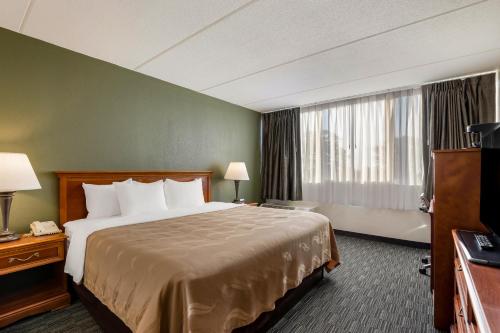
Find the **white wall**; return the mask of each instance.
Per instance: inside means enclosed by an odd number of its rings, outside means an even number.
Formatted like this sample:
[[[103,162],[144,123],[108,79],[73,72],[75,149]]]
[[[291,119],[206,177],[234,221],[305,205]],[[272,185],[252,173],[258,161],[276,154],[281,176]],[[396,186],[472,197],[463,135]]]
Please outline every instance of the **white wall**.
[[[413,241],[430,243],[430,215],[419,211],[404,211],[388,209],[377,209],[331,204],[319,206],[318,212],[328,217],[332,222],[334,229],[393,238]]]

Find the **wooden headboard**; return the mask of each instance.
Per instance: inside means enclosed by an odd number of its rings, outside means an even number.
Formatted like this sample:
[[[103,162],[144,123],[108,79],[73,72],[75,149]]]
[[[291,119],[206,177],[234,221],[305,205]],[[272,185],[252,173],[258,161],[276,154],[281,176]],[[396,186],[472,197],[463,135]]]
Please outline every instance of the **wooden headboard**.
[[[202,178],[203,190],[206,203],[211,201],[211,171],[61,171],[56,173],[59,179],[59,219],[60,225],[73,220],[84,218],[87,216],[86,203],[82,183],[97,184],[110,184],[117,181],[123,181],[130,178],[142,182],[152,182],[165,179],[170,179],[178,181],[190,181],[198,178]]]

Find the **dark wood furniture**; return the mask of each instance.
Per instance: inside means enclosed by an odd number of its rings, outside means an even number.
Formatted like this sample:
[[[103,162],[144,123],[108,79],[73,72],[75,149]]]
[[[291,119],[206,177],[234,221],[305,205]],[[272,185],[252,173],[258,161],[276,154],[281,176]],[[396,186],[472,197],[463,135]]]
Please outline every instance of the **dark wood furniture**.
[[[60,234],[36,237],[23,237],[19,240],[0,244],[0,327],[3,327],[25,317],[54,309],[65,307],[70,304],[70,296],[67,290],[67,282],[63,269],[65,254],[65,234]]]
[[[481,158],[479,149],[464,149],[462,150],[448,150],[434,151],[434,214],[432,224],[431,276],[433,289],[434,303],[434,326],[441,330],[448,330],[454,319],[454,305],[453,300],[454,290],[453,286],[454,274],[454,249],[452,235],[452,229],[459,229],[475,231],[486,231],[480,223],[480,182]]]
[[[434,223],[434,200],[431,200],[429,210],[428,212],[430,217],[431,227],[431,249],[430,262],[431,266],[429,267],[429,271],[431,276],[430,283],[430,288],[431,292],[433,291],[434,287],[434,280],[432,274],[432,263],[433,253],[433,249],[432,245],[434,241],[433,237],[434,237],[433,227]]]
[[[456,230],[453,230],[452,234],[454,242],[454,272],[455,276],[454,291],[454,322],[450,328],[450,332],[477,332],[481,333],[500,332],[500,268],[490,267],[469,262],[466,258],[464,251],[464,246]]]
[[[202,179],[204,195],[207,202],[211,200],[211,171],[120,171],[116,172],[112,171],[73,171],[71,172],[56,172],[59,180],[60,221],[61,225],[69,221],[86,217],[87,213],[82,183],[99,184],[110,184],[115,181],[122,181],[130,178],[143,182],[151,182],[166,178],[178,181],[190,181],[198,178]],[[253,323],[232,331],[239,333],[264,332],[271,327],[311,289],[323,278],[324,267],[320,267],[303,280],[299,286],[290,290],[280,299],[275,302],[275,310],[263,313]],[[129,328],[112,312],[104,305],[83,285],[77,285],[73,283],[72,286],[75,292],[99,325],[107,332],[130,332]]]

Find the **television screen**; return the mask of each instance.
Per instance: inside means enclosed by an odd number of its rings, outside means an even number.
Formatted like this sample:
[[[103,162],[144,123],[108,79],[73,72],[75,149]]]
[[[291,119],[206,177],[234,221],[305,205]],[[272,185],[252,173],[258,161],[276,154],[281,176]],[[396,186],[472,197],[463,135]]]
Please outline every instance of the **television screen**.
[[[481,182],[480,205],[480,217],[481,223],[488,227],[491,231],[500,236],[500,149],[494,148],[481,148]]]

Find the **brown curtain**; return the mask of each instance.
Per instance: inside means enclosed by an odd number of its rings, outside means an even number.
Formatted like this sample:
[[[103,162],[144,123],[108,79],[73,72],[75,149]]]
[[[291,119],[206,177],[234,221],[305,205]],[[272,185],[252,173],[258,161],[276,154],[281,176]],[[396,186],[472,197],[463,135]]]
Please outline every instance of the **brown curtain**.
[[[454,80],[426,85],[422,87],[423,134],[424,156],[424,193],[426,198],[430,200],[433,195],[433,170],[432,151],[439,149],[458,149],[471,147],[472,139],[471,135],[464,132],[469,124],[495,122],[495,74],[489,74],[469,78]]]
[[[300,108],[292,109],[262,114],[262,199],[297,200],[302,200],[301,158],[300,133]]]

